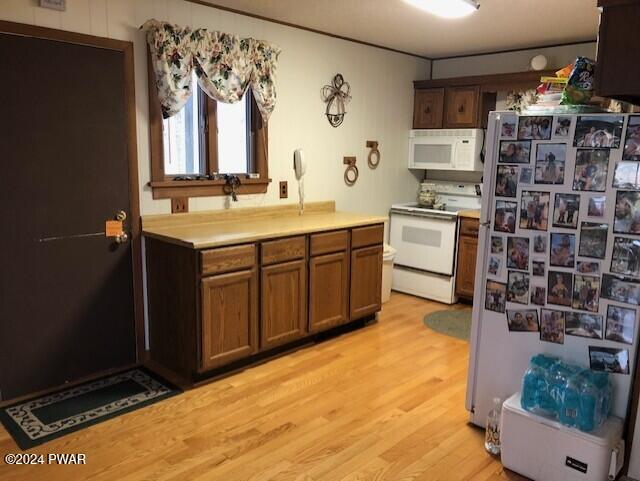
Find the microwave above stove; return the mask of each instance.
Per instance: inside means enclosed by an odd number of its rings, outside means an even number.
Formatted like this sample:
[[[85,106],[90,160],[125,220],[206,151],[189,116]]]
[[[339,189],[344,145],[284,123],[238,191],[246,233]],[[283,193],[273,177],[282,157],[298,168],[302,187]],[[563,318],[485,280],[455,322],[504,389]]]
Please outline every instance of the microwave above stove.
[[[409,137],[409,161],[408,168],[413,169],[469,171],[483,171],[483,165],[481,158],[481,152],[483,147],[484,133],[482,129],[432,129],[428,130],[411,130]]]

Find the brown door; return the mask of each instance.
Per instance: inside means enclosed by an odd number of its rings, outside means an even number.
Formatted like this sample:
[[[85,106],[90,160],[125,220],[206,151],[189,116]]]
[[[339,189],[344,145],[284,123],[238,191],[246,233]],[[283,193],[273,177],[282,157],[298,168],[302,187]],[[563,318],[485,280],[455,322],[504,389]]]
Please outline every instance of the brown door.
[[[2,33],[0,37],[0,88],[4,93],[0,118],[0,150],[2,157],[0,179],[0,216],[3,222],[0,251],[0,386],[2,399],[6,399],[49,388],[136,362],[136,346],[132,265],[131,218],[138,220],[136,189],[130,194],[129,158],[128,145],[131,123],[125,78],[129,79],[123,51]],[[129,214],[125,225],[130,241],[120,244],[105,236],[105,222],[121,210]]]
[[[311,259],[309,263],[309,326],[311,332],[318,332],[349,321],[349,256],[347,250],[339,253],[318,256]]]
[[[446,89],[445,100],[445,113],[444,128],[471,128],[479,126],[478,116],[480,89],[477,85],[467,87],[452,87]]]
[[[202,368],[208,369],[223,365],[240,358],[246,357],[256,352],[258,348],[257,305],[258,300],[257,287],[257,274],[255,270],[248,270],[205,278],[202,281]]]
[[[307,332],[306,299],[306,262],[305,259],[262,267],[261,288],[262,299],[261,320],[261,348],[271,348],[302,337]]]
[[[415,90],[414,103],[414,110],[413,129],[436,129],[443,127],[444,88],[435,88],[433,89],[419,89]]]
[[[382,261],[383,251],[383,245],[352,250],[351,259],[351,277],[350,316],[352,320],[380,311],[381,305]]]

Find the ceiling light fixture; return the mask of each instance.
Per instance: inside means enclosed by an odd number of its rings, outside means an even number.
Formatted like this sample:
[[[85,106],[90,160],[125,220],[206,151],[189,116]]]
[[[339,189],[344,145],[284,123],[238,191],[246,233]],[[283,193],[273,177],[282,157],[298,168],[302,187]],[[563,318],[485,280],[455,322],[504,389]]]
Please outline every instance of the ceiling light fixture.
[[[459,18],[467,16],[478,10],[480,6],[477,1],[473,0],[404,0],[406,3],[440,17],[452,19],[455,18]]]

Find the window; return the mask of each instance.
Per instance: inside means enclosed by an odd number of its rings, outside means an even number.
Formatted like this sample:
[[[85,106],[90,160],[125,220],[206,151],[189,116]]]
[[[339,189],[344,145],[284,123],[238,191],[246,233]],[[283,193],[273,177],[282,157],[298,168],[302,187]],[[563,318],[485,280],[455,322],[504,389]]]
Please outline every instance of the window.
[[[251,161],[252,155],[250,141],[251,137],[249,128],[250,114],[247,102],[250,92],[243,97],[242,101],[234,104],[217,103],[217,113],[216,117],[218,138],[217,144],[218,172],[224,174],[249,173],[252,169]]]
[[[192,80],[192,88],[197,94],[191,96],[184,108],[177,114],[162,121],[164,171],[166,175],[199,175],[206,174],[206,155],[203,149],[205,140],[203,134],[205,130],[205,120],[201,106],[203,93],[197,86],[195,73]]]
[[[266,192],[269,183],[267,163],[267,129],[249,90],[240,102],[233,104],[218,102],[210,98],[198,87],[195,73],[192,79],[192,96],[179,113],[167,119],[162,118],[151,67],[149,73],[150,128],[151,134],[151,185],[154,198],[166,198],[226,195],[224,185],[226,181],[213,174],[235,174],[241,179],[239,194]]]

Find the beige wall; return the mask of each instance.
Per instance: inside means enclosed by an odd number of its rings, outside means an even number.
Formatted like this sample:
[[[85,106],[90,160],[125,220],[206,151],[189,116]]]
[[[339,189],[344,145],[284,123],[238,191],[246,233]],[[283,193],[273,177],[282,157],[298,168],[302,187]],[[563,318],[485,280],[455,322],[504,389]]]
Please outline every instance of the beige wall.
[[[548,60],[548,68],[560,68],[574,61],[577,56],[585,56],[594,60],[596,55],[596,42],[590,43],[516,51],[512,52],[454,58],[450,59],[434,60],[433,65],[433,78],[441,78],[519,72],[531,70],[530,59],[537,55],[545,55]]]
[[[408,134],[412,120],[412,80],[426,78],[430,66],[428,61],[275,24],[179,0],[67,0],[67,12],[58,12],[37,7],[37,0],[1,0],[0,19],[134,41],[135,49],[139,175],[141,184],[141,209],[143,214],[170,212],[169,200],[153,200],[147,183],[150,178],[145,40],[138,27],[151,17],[181,24],[220,30],[243,36],[251,36],[277,43],[282,48],[277,81],[278,101],[269,126],[270,177],[274,180],[267,194],[244,196],[234,207],[297,202],[297,191],[292,166],[293,149],[304,148],[308,164],[305,184],[307,201],[335,199],[340,209],[382,214],[387,213],[391,203],[413,201],[417,188],[416,178],[406,169]],[[344,124],[335,130],[326,121],[320,90],[339,71],[351,85],[353,98],[348,107]],[[344,185],[342,157],[346,155],[357,155],[361,178],[353,188]],[[380,165],[375,171],[367,168],[365,140],[379,140],[382,157]],[[191,210],[224,208],[225,198],[191,198]],[[289,180],[290,199],[279,201],[277,185],[280,180]]]

